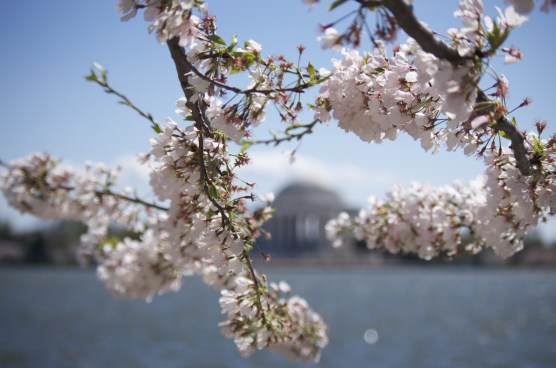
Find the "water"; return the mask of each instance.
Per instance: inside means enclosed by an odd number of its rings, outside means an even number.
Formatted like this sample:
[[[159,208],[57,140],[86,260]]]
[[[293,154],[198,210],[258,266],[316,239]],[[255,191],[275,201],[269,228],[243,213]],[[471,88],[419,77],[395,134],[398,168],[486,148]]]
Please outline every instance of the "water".
[[[556,270],[460,269],[448,268],[414,269],[395,268],[370,271],[276,269],[268,273],[272,280],[285,279],[321,313],[329,325],[330,345],[324,350],[319,367],[556,367]],[[232,342],[220,335],[217,324],[222,319],[217,302],[217,295],[196,279],[188,278],[181,292],[158,297],[150,304],[135,300],[118,300],[109,295],[90,270],[41,268],[37,269],[0,269],[0,367],[280,367],[312,366],[291,363],[275,352],[261,351],[247,359],[241,358]]]

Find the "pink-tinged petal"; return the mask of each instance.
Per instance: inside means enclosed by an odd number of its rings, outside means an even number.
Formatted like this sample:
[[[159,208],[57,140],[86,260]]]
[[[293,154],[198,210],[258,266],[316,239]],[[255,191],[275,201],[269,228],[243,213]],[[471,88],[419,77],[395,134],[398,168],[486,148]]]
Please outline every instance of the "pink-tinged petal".
[[[477,117],[471,121],[471,127],[474,129],[476,129],[482,126],[487,123],[490,120],[488,116],[484,115],[482,115]]]

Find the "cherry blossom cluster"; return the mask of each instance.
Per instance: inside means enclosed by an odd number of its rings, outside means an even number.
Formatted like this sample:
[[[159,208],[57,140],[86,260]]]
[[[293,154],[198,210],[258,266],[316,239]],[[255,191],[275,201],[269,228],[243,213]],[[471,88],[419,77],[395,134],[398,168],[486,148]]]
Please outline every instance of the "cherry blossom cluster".
[[[409,187],[396,186],[383,201],[371,196],[368,210],[361,210],[358,216],[352,219],[345,213],[326,224],[327,237],[340,247],[352,233],[356,240],[364,241],[369,249],[383,249],[392,253],[400,252],[417,254],[421,258],[428,260],[441,254],[452,256],[463,253],[475,254],[484,248],[492,248],[499,256],[507,258],[523,248],[523,239],[527,232],[541,221],[547,220],[544,216],[556,214],[556,168],[554,164],[554,146],[556,142],[538,139],[534,134],[529,134],[529,140],[542,150],[542,159],[533,175],[525,176],[516,168],[515,161],[509,149],[505,148],[501,154],[493,154],[489,151],[485,158],[487,166],[485,175],[465,185],[458,183],[452,186],[435,187],[416,183]],[[465,241],[466,235],[470,241]]]
[[[461,184],[436,188],[427,185],[415,183],[409,187],[396,186],[382,201],[373,196],[369,198],[369,210],[361,210],[358,216],[353,220],[345,213],[341,214],[338,219],[330,221],[326,226],[327,236],[338,246],[342,245],[345,236],[352,232],[357,240],[364,241],[369,249],[383,249],[392,253],[413,253],[424,259],[429,260],[442,253],[452,256],[460,252],[459,246],[462,242],[462,227],[470,228],[476,219],[473,210],[485,204],[484,184],[479,180],[465,185]]]
[[[181,47],[189,46],[194,40],[197,34],[197,27],[200,21],[198,16],[192,14],[192,10],[196,8],[202,11],[206,11],[206,7],[201,0],[171,0],[167,1],[153,0],[118,0],[117,10],[123,14],[121,20],[126,21],[135,17],[139,9],[144,9],[144,20],[152,22],[149,26],[149,32],[155,32],[158,42],[163,43],[172,38],[179,37]]]
[[[487,167],[485,171],[487,192],[486,205],[475,215],[483,220],[477,230],[489,245],[501,256],[508,257],[522,248],[523,238],[530,229],[541,221],[545,221],[547,215],[556,215],[556,168],[554,164],[556,156],[554,150],[556,142],[553,136],[550,140],[541,139],[534,133],[529,133],[527,143],[532,153],[535,168],[532,175],[522,175],[516,167],[514,158],[508,148],[503,149],[502,154],[488,155],[485,159]]]
[[[327,343],[326,328],[321,318],[309,308],[307,304],[298,297],[282,299],[264,287],[264,280],[255,274],[248,260],[246,250],[261,225],[257,222],[266,219],[271,209],[263,209],[262,218],[243,216],[239,222],[228,216],[214,200],[224,203],[226,207],[234,205],[227,193],[235,186],[226,178],[219,183],[214,179],[219,177],[210,171],[230,165],[224,140],[219,140],[203,137],[193,126],[182,130],[176,125],[169,125],[153,144],[152,154],[160,164],[152,171],[151,184],[160,200],[171,200],[167,219],[162,226],[168,235],[167,239],[173,250],[169,258],[175,260],[186,270],[201,275],[206,283],[221,291],[220,305],[229,318],[222,324],[225,335],[233,338],[242,354],[249,355],[256,349],[267,347],[281,351],[294,358],[311,361],[317,359],[321,348]],[[202,187],[208,179],[215,189],[205,192]],[[237,207],[236,216],[245,211]],[[245,222],[253,225],[246,227]]]
[[[219,301],[223,311],[228,313],[228,320],[220,324],[223,334],[228,337],[233,338],[241,354],[247,356],[255,351],[266,347],[279,352],[293,360],[302,360],[308,362],[319,362],[321,349],[329,342],[326,334],[327,328],[321,317],[311,310],[307,302],[302,298],[290,295],[291,290],[288,284],[282,281],[278,284],[270,283],[261,302],[265,309],[265,316],[257,315],[253,306],[252,293],[255,286],[250,278],[236,278],[238,286],[235,290],[224,290]]]
[[[460,3],[455,15],[462,20],[463,28],[448,30],[454,48],[462,58],[470,57],[461,64],[455,64],[424,51],[412,38],[406,44],[396,47],[392,56],[388,56],[385,44],[375,40],[375,49],[362,55],[356,50],[342,49],[343,60],[334,60],[331,75],[322,85],[316,104],[316,119],[327,122],[334,118],[342,129],[357,135],[365,142],[380,142],[386,139],[395,140],[401,131],[420,141],[424,149],[438,151],[443,142],[449,151],[462,147],[466,154],[471,154],[488,141],[488,137],[493,132],[489,128],[501,114],[506,112],[503,102],[509,83],[503,74],[496,79],[497,91],[492,95],[500,99],[481,105],[477,104],[478,84],[483,72],[482,62],[471,56],[478,54],[490,55],[500,48],[500,40],[506,37],[510,30],[523,23],[527,18],[517,14],[511,6],[494,21],[489,17],[483,17],[483,6],[481,0],[465,0]],[[332,27],[325,30],[325,47],[334,44]],[[505,56],[514,59],[517,54],[515,50]]]
[[[309,361],[317,359],[320,350],[326,343],[325,326],[320,317],[307,307],[299,314],[297,309],[288,309],[291,302],[281,301],[271,293],[265,291],[263,279],[253,273],[247,260],[246,247],[254,235],[242,224],[248,220],[236,221],[222,212],[209,196],[217,193],[218,202],[230,204],[226,194],[233,183],[225,181],[221,183],[211,182],[216,190],[209,190],[208,196],[198,183],[218,176],[206,171],[223,168],[221,162],[228,160],[223,139],[219,141],[201,137],[195,128],[190,127],[183,131],[175,125],[166,128],[154,143],[152,153],[161,164],[153,170],[150,181],[160,200],[170,200],[171,204],[167,220],[163,226],[168,234],[168,241],[173,250],[170,259],[179,259],[184,268],[203,277],[205,282],[222,293],[220,300],[223,313],[227,313],[228,319],[221,324],[225,335],[233,339],[243,355],[250,355],[254,350],[267,347],[287,352],[289,356]],[[313,331],[313,338],[306,336],[302,339],[297,338],[304,330]],[[199,152],[202,146],[205,151],[203,164]]]
[[[362,55],[356,50],[344,50],[342,61],[334,60],[334,69],[330,78],[322,85],[317,102],[315,118],[327,122],[334,118],[343,130],[354,133],[366,142],[380,142],[386,139],[395,140],[400,132],[405,132],[419,140],[424,148],[438,150],[441,142],[447,141],[449,151],[459,146],[472,146],[468,150],[472,153],[477,146],[477,138],[459,122],[469,119],[475,103],[476,90],[468,80],[472,75],[468,66],[454,67],[450,63],[439,60],[430,54],[415,50],[414,63],[408,60],[407,55],[417,48],[414,44],[405,46],[391,57],[387,57],[385,45],[381,44],[373,52]],[[451,119],[444,126],[440,126],[440,111]]]
[[[165,207],[143,201],[133,195],[132,191],[117,192],[112,189],[116,182],[116,174],[101,165],[90,166],[85,175],[81,175],[68,168],[61,166],[59,161],[46,154],[33,154],[24,159],[11,162],[2,180],[2,191],[9,204],[24,213],[29,213],[44,219],[69,219],[81,221],[88,226],[87,232],[81,237],[80,259],[83,263],[92,258],[99,264],[98,275],[115,294],[150,299],[154,293],[164,291],[172,285],[173,289],[180,284],[174,274],[174,269],[159,251],[162,242],[154,236],[154,230],[145,228],[167,217],[159,211]],[[138,234],[142,234],[139,241],[127,238],[122,241],[111,238],[108,233],[109,225],[118,225]]]
[[[102,164],[88,164],[85,173],[81,174],[62,166],[60,162],[47,154],[32,154],[25,158],[13,161],[3,176],[0,187],[5,197],[10,205],[22,212],[31,213],[43,219],[71,218],[82,222],[88,226],[87,232],[81,237],[83,262],[90,256],[99,256],[94,247],[106,239],[109,224],[116,224],[136,232],[144,231],[144,225],[140,217],[144,206],[137,203],[139,200],[134,197],[133,191],[130,187],[119,193],[112,191],[112,187],[117,179],[117,171],[109,170]],[[149,203],[143,203],[148,207]]]

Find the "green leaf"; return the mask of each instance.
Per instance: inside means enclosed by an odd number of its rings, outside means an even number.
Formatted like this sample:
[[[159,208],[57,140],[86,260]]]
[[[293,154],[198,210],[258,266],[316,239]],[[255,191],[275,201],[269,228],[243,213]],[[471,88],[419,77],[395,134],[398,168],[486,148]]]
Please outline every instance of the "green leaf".
[[[227,49],[230,53],[236,46],[238,41],[237,40],[237,35],[233,35],[232,38],[231,43],[228,47]]]
[[[226,43],[224,39],[219,36],[215,34],[208,36],[209,40],[215,43],[222,45],[226,45]]]
[[[490,51],[493,52],[497,50],[505,41],[509,35],[510,31],[509,28],[504,29],[504,31],[502,34],[501,30],[495,22],[492,32],[488,33],[487,34],[487,40],[489,41],[490,47]]]
[[[312,81],[312,79],[314,79],[315,74],[315,70],[314,66],[310,63],[309,62],[307,69],[309,75]]]
[[[517,122],[515,118],[516,117],[512,117],[512,121],[513,125],[517,127]]]
[[[348,1],[346,0],[336,0],[328,7],[328,11],[331,11],[337,7]]]
[[[243,55],[243,57],[247,59],[247,63],[250,67],[255,60],[256,58],[256,55],[251,52],[244,52]]]
[[[251,143],[251,142],[246,140],[242,140],[241,142],[242,146],[241,147],[240,152],[243,152],[242,153],[248,150],[252,144]]]
[[[90,69],[90,73],[87,77],[86,75],[85,78],[87,81],[98,81],[98,77],[92,68]]]
[[[534,140],[533,149],[534,154],[538,155],[542,157],[545,157],[545,153],[544,148],[539,139],[535,136],[533,136],[533,142]]]
[[[158,123],[154,123],[152,126],[153,131],[158,134],[162,133],[163,131]]]
[[[215,185],[211,185],[208,190],[209,197],[213,199],[219,199],[219,194],[218,190]]]
[[[107,237],[99,244],[103,246],[108,246],[114,248],[117,246],[120,241],[121,240],[116,237]]]
[[[504,132],[503,131],[499,131],[498,133],[501,137],[509,140],[510,139],[508,135]]]

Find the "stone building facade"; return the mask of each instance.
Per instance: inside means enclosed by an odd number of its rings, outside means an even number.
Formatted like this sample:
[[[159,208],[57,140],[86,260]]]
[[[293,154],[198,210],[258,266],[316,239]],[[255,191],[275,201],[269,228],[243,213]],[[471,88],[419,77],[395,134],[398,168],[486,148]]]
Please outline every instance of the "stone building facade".
[[[260,240],[260,246],[264,251],[276,256],[291,256],[304,254],[319,255],[332,251],[332,247],[325,234],[324,227],[327,221],[335,217],[341,212],[346,210],[346,206],[340,196],[334,191],[316,183],[308,182],[296,182],[287,186],[279,192],[273,204],[275,211],[273,218],[264,226],[272,235],[271,240]]]

